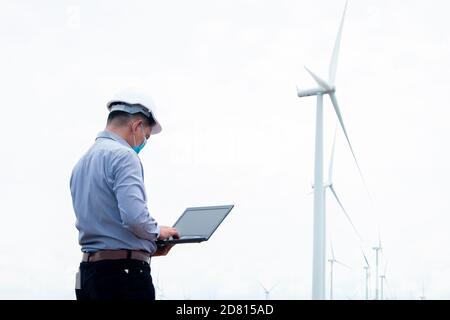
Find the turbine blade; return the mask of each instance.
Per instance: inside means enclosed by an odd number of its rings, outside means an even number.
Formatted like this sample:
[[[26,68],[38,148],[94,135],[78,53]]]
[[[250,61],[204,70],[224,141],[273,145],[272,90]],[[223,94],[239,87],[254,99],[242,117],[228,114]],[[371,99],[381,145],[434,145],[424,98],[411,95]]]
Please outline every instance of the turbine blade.
[[[319,85],[320,86],[324,89],[328,91],[332,89],[331,88],[328,83],[319,77],[310,70],[305,66],[306,71],[308,72]]]
[[[354,225],[352,220],[343,206],[335,191],[333,186],[330,186],[330,189],[332,192],[339,205],[347,218],[347,219],[350,223],[354,231],[360,240],[363,241],[362,237],[361,236]]]
[[[380,250],[382,248],[381,239],[380,230],[378,233],[379,246]]]
[[[332,182],[332,177],[333,169],[334,157],[335,149],[336,137],[337,129],[336,127],[335,131],[333,143],[331,155],[330,160],[329,169],[328,174],[329,172],[328,182],[331,186]]]
[[[336,263],[346,268],[351,269],[353,269],[351,267],[337,260],[335,260]]]
[[[330,242],[331,247],[332,259],[333,260],[335,260],[335,257],[334,250],[332,242]]]
[[[279,283],[275,283],[277,284],[273,285],[269,291],[270,292],[279,285]]]
[[[263,289],[267,294],[268,290],[262,285],[262,283],[258,281],[259,284]]]
[[[331,92],[329,95],[334,108],[339,121],[342,128],[347,141],[352,154],[359,172],[360,176],[362,180],[367,193],[370,199],[371,199],[371,197],[361,169],[358,162],[352,146],[346,129],[344,123],[340,110],[336,97],[335,93]]]
[[[337,69],[340,46],[345,18],[346,12],[347,10],[348,0],[347,0],[345,6],[344,11],[341,22],[336,40],[331,59],[329,70],[329,84],[334,87],[336,74]]]
[[[370,265],[368,261],[367,256],[365,254],[363,249],[361,247],[361,251],[365,260],[367,267],[370,267]]]

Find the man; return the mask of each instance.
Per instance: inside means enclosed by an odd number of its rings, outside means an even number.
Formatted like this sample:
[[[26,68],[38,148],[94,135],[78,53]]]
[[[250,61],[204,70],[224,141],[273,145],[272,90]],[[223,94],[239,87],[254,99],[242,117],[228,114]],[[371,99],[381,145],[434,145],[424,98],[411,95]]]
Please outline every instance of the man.
[[[158,250],[154,242],[158,239],[166,239],[172,236],[178,238],[178,232],[173,228],[158,225],[148,212],[143,169],[138,154],[146,144],[150,136],[161,132],[161,127],[154,114],[154,105],[151,98],[132,90],[128,90],[121,93],[106,105],[109,111],[106,129],[99,133],[94,144],[74,167],[70,181],[70,187],[76,219],[76,226],[79,231],[79,241],[83,255],[79,271],[77,275],[76,296],[78,300],[119,299],[136,299],[155,300],[155,293],[150,272],[150,261],[152,256],[166,255],[173,246],[168,246]]]

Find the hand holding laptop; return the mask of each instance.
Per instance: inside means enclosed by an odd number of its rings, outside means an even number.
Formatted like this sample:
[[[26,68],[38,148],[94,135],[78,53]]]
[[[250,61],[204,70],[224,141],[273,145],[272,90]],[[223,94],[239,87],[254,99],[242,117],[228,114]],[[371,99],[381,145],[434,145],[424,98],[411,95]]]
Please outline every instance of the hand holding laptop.
[[[179,233],[176,228],[172,227],[164,226],[160,226],[160,233],[158,239],[159,240],[165,240],[171,237],[178,238],[179,238]]]
[[[177,230],[175,228],[166,226],[160,226],[160,234],[158,238],[158,240],[164,240],[174,238],[174,239],[178,239],[179,238],[179,234]],[[172,245],[158,246],[157,251],[152,255],[155,256],[163,256],[167,255],[170,250],[175,244],[170,244]]]

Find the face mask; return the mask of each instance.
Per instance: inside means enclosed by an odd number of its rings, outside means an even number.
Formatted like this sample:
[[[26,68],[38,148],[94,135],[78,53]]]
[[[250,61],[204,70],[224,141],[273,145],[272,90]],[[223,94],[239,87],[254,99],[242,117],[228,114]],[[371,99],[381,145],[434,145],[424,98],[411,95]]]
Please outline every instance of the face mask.
[[[142,131],[143,132],[144,140],[140,145],[136,146],[132,146],[132,149],[138,154],[143,149],[147,142],[147,141],[143,127],[142,123],[141,125]],[[133,132],[134,143],[136,144],[136,140],[135,135]]]

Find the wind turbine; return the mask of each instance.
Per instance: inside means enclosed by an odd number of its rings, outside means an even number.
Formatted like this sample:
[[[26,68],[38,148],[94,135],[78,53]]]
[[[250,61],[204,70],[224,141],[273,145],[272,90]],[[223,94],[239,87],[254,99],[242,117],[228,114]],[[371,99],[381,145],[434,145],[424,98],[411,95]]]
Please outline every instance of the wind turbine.
[[[325,300],[325,280],[326,258],[326,227],[325,204],[325,197],[323,177],[323,95],[329,95],[333,106],[355,161],[364,184],[366,186],[360,167],[358,163],[346,129],[336,97],[336,89],[335,82],[340,45],[348,1],[347,0],[333,51],[329,68],[329,78],[327,83],[307,68],[305,67],[306,71],[310,74],[320,87],[307,90],[297,90],[298,97],[317,96],[316,126],[315,149],[315,158],[314,199],[314,225],[313,248],[313,268],[312,291],[312,299],[317,300]]]
[[[271,291],[279,284],[276,284],[269,289],[267,289],[263,284],[259,282],[260,285],[264,291],[265,296],[265,300],[270,300],[270,295]]]
[[[387,283],[386,272],[387,268],[387,264],[386,262],[385,268],[383,273],[380,277],[381,287],[381,300],[384,300],[384,283],[388,284]]]
[[[334,286],[333,288],[334,272],[334,264],[336,263],[341,265],[345,267],[351,269],[348,266],[337,260],[336,260],[333,247],[333,245],[331,242],[331,248],[332,258],[327,261],[330,263],[330,300],[333,300],[333,292]]]
[[[366,256],[364,252],[361,247],[361,249],[362,253],[365,260],[366,265],[364,266],[365,274],[365,300],[368,300],[369,298],[369,288],[370,270],[370,265]]]
[[[375,280],[376,284],[375,295],[375,299],[378,300],[379,298],[379,253],[382,249],[381,240],[381,238],[379,234],[379,239],[378,245],[372,248],[375,252],[376,258],[376,275]]]

